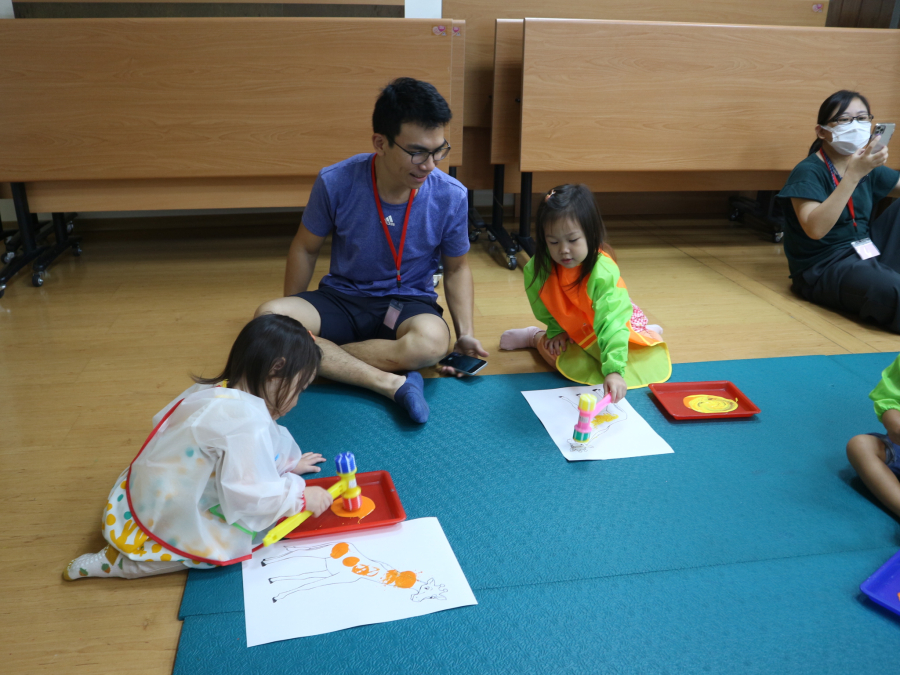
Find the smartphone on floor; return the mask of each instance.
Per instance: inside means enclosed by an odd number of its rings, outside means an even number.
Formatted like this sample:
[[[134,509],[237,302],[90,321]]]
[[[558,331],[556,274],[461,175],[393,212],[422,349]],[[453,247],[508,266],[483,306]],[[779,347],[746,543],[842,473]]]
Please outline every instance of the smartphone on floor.
[[[457,371],[469,375],[474,375],[487,365],[487,362],[481,359],[464,355],[456,352],[453,352],[439,362],[439,365],[452,367]]]

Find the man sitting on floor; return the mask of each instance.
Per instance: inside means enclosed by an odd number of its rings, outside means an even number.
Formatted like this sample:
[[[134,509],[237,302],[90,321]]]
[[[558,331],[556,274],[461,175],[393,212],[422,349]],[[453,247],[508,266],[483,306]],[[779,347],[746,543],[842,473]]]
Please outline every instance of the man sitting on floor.
[[[373,154],[360,154],[321,170],[314,186],[297,233],[289,250],[283,297],[263,304],[256,312],[288,315],[298,320],[314,334],[323,352],[320,374],[330,379],[367,388],[398,402],[416,423],[425,423],[430,415],[418,369],[436,364],[450,349],[450,332],[434,290],[434,275],[442,261],[446,297],[457,337],[455,351],[484,358],[488,355],[473,334],[473,280],[465,257],[469,247],[467,219],[467,191],[461,183],[435,168],[451,151],[443,134],[452,114],[445,100],[431,84],[402,77],[388,85],[377,100],[373,115]],[[332,234],[330,271],[315,291],[307,291],[322,243]]]

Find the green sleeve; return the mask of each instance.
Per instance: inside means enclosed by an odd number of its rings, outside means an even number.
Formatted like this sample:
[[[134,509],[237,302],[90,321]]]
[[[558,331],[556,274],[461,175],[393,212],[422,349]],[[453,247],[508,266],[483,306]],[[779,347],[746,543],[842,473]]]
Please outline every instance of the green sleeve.
[[[523,271],[526,292],[533,312],[536,319],[547,326],[546,338],[550,339],[562,333],[562,329],[550,313],[540,298],[540,294],[543,284],[546,279],[546,275],[542,275],[535,281],[534,258],[532,258],[526,265]]]
[[[880,423],[883,415],[887,410],[896,409],[900,410],[900,355],[882,373],[882,379],[869,395],[874,404],[874,409]]]
[[[601,354],[601,371],[604,378],[611,373],[623,374],[628,356],[628,344],[629,336],[628,323],[634,311],[627,290],[616,286],[620,276],[618,266],[611,260],[601,255],[588,280],[587,289],[594,311],[594,328]]]

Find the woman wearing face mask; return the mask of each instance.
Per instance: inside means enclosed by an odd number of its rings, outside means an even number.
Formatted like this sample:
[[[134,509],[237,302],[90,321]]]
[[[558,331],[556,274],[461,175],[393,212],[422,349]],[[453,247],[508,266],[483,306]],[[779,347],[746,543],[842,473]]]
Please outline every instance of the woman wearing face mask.
[[[853,313],[900,333],[900,199],[872,223],[873,208],[886,196],[900,196],[900,173],[883,165],[888,157],[888,148],[873,152],[878,141],[869,142],[873,117],[866,98],[857,92],[842,90],[827,98],[820,108],[815,130],[817,137],[808,156],[795,167],[778,197],[786,216],[784,248],[789,264],[794,291],[816,304]]]

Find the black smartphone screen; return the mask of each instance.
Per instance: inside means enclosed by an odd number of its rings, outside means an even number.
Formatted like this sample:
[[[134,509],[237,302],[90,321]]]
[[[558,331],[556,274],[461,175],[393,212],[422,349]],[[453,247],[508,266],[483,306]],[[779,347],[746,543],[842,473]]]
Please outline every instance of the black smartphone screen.
[[[453,352],[439,362],[440,365],[449,366],[459,371],[471,374],[475,374],[486,365],[486,361],[477,358],[464,355],[459,353]]]

